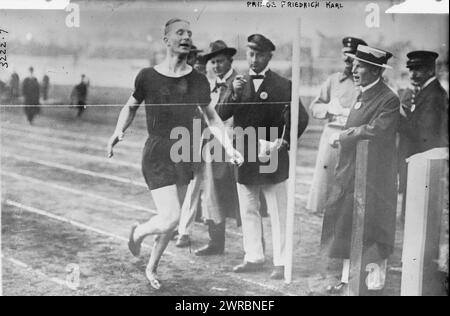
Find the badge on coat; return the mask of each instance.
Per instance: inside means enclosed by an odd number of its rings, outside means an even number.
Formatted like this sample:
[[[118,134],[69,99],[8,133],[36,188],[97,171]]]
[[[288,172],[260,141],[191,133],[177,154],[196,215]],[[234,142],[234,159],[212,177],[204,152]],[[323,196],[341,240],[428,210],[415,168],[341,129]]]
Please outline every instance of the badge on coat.
[[[355,109],[357,110],[361,108],[362,104],[362,102],[357,102],[354,106]]]
[[[416,107],[415,103],[414,105],[413,103],[410,111],[413,112],[415,111]]]
[[[268,97],[268,93],[264,91],[262,93],[261,91],[260,97],[262,100],[266,100]]]

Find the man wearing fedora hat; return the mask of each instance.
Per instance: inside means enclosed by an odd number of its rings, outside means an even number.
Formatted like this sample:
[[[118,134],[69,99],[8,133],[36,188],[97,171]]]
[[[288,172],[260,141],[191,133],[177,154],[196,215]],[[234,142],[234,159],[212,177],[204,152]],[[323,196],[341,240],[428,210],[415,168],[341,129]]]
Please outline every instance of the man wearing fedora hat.
[[[354,198],[356,151],[358,140],[370,140],[370,164],[367,171],[367,188],[372,191],[370,203],[374,213],[366,214],[366,235],[363,242],[368,256],[373,257],[375,262],[380,268],[381,273],[385,276],[387,259],[393,251],[395,232],[397,192],[396,180],[397,162],[395,137],[398,125],[400,102],[395,93],[383,82],[382,75],[385,68],[391,68],[386,63],[393,54],[364,45],[359,45],[355,54],[348,54],[354,59],[352,72],[355,85],[360,87],[360,94],[351,109],[343,131],[333,134],[329,140],[330,145],[337,147],[339,151],[338,160],[335,170],[335,180],[326,204],[322,232],[321,245],[330,258],[344,259],[341,282],[326,289],[331,293],[340,293],[347,285],[349,276],[351,235],[354,204]],[[381,282],[375,287],[369,286],[369,290],[381,290],[385,285]]]
[[[407,164],[405,160],[410,156],[419,153],[438,147],[448,147],[448,97],[446,92],[436,77],[436,60],[439,56],[437,52],[419,50],[421,51],[413,51],[407,54],[408,59],[406,66],[409,70],[410,76],[410,80],[412,88],[406,89],[400,94],[401,102],[401,106],[400,111],[402,115],[400,122],[400,127],[399,131],[400,137],[399,154],[401,183],[403,184],[400,189],[405,201],[406,187]],[[404,216],[405,202],[402,202],[402,217]]]
[[[320,140],[315,169],[306,207],[314,213],[323,213],[326,200],[334,179],[334,167],[337,161],[338,150],[329,146],[328,140],[332,134],[343,129],[351,107],[355,102],[358,95],[358,91],[354,84],[352,75],[353,59],[345,53],[355,53],[359,44],[366,45],[366,43],[361,39],[353,37],[345,37],[342,41],[343,46],[342,50],[342,54],[345,67],[343,71],[335,73],[329,76],[321,88],[319,94],[313,101],[310,106],[311,113],[314,118],[322,120],[327,120]]]
[[[201,199],[202,216],[207,224],[210,240],[207,245],[195,251],[196,255],[201,256],[221,254],[224,252],[225,238],[225,225],[227,216],[236,218],[239,211],[239,205],[237,196],[236,185],[231,164],[224,161],[203,162],[197,169],[194,178],[189,185],[186,198],[183,204],[179,230],[180,235],[176,245],[182,247],[189,244],[189,231],[197,212],[197,205]],[[209,61],[216,76],[211,88],[211,94],[218,94],[218,104],[222,103],[230,96],[232,89],[232,83],[237,73],[232,67],[233,57],[236,53],[236,48],[228,47],[222,39],[211,43],[208,52],[201,57],[205,64]],[[212,139],[203,139],[203,152],[209,153],[212,149],[211,144]],[[230,137],[231,128],[233,124],[232,118],[224,122]]]
[[[234,118],[234,129],[236,134],[237,127],[243,130],[258,130],[255,140],[247,135],[236,135],[236,142],[242,141],[244,147],[237,150],[243,150],[245,162],[237,170],[237,182],[243,233],[243,244],[245,253],[244,262],[232,269],[237,273],[256,271],[261,269],[265,260],[262,238],[263,234],[261,225],[260,202],[260,195],[264,196],[271,222],[274,269],[271,275],[272,279],[282,279],[284,275],[284,267],[286,263],[285,242],[287,187],[289,164],[288,152],[290,136],[290,118],[291,82],[270,70],[269,65],[275,46],[272,41],[260,34],[255,34],[248,37],[248,42],[246,54],[250,68],[248,73],[242,76],[238,76],[233,82],[233,90],[228,103],[219,105],[219,114],[223,120]],[[300,102],[299,107],[299,136],[305,129],[308,122],[308,115]],[[264,172],[262,168],[272,162],[275,157],[279,160],[274,171]],[[277,139],[271,139],[270,127],[277,129]],[[251,159],[251,152],[260,153],[256,161]],[[266,155],[269,159],[258,159]],[[265,135],[259,131],[266,131]]]

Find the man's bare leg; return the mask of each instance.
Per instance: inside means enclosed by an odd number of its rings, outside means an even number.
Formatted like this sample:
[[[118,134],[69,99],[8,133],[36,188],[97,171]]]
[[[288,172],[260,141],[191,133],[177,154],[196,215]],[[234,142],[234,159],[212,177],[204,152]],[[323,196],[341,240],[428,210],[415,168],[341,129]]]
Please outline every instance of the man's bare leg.
[[[149,235],[171,233],[175,229],[178,224],[180,215],[180,203],[178,197],[178,189],[176,185],[171,185],[151,191],[153,199],[155,203],[158,214],[154,216],[148,221],[142,224],[138,225],[134,233],[133,239],[136,241],[140,240],[141,241]]]
[[[157,269],[160,260],[163,253],[170,241],[173,233],[167,233],[161,235],[154,243],[150,258],[146,268],[146,276],[149,281],[151,286],[156,289],[160,289],[161,285],[158,279],[157,274]]]

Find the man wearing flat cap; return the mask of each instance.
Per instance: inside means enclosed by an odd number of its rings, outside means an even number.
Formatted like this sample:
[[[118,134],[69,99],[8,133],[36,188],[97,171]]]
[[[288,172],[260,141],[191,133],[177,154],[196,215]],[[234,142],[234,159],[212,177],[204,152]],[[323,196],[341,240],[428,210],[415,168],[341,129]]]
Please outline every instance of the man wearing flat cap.
[[[409,156],[439,147],[448,147],[448,97],[446,92],[436,77],[436,60],[439,55],[433,51],[413,51],[407,54],[407,62],[406,66],[409,70],[410,76],[410,80],[412,88],[406,90],[400,95],[401,101],[401,107],[400,111],[402,115],[399,128],[400,140],[399,150],[400,152],[400,174],[402,185],[400,189],[405,201],[407,168],[406,160]],[[402,209],[402,218],[404,214],[405,202],[403,202]]]
[[[196,215],[197,206],[201,198],[202,216],[207,224],[210,240],[207,245],[195,251],[195,255],[202,256],[223,254],[225,244],[225,225],[227,216],[237,218],[239,211],[239,205],[233,169],[230,163],[225,161],[224,151],[221,155],[221,161],[214,161],[213,157],[208,157],[208,162],[203,162],[198,166],[194,178],[189,185],[186,198],[183,204],[179,229],[180,236],[177,243],[178,247],[188,245],[190,228]],[[212,84],[211,91],[212,97],[218,97],[218,104],[223,103],[232,93],[232,83],[237,73],[232,67],[233,57],[236,53],[236,49],[228,46],[221,39],[211,43],[208,52],[201,57],[205,63],[210,62],[216,78]],[[202,151],[208,154],[215,149],[211,144],[213,139],[203,139]],[[230,135],[233,123],[232,118],[224,123]]]
[[[354,59],[352,72],[355,85],[360,88],[360,93],[355,104],[351,107],[349,115],[343,130],[332,135],[329,141],[331,146],[337,146],[339,151],[338,160],[335,170],[335,180],[326,204],[322,232],[321,245],[330,258],[344,259],[341,281],[336,285],[327,287],[328,293],[341,293],[348,285],[350,249],[352,230],[352,221],[354,205],[355,167],[357,143],[361,140],[370,140],[370,163],[367,169],[367,186],[369,193],[372,213],[366,215],[366,234],[363,241],[363,248],[368,251],[367,256],[374,258],[375,262],[380,268],[382,275],[386,272],[387,259],[393,252],[395,232],[397,191],[397,176],[396,133],[398,127],[400,102],[395,93],[383,82],[382,75],[385,68],[391,68],[386,64],[392,54],[378,49],[363,45],[359,45],[355,54],[348,54]],[[369,290],[382,290],[385,282],[381,282],[375,287],[369,286]]]
[[[271,275],[272,279],[282,279],[284,275],[284,267],[286,263],[285,242],[287,187],[289,164],[288,152],[290,136],[290,116],[291,82],[270,70],[269,65],[275,46],[269,39],[260,34],[255,34],[248,37],[246,56],[250,68],[248,73],[243,76],[238,76],[233,82],[233,91],[228,103],[219,106],[219,114],[224,121],[233,116],[237,150],[245,156],[243,165],[236,169],[237,182],[243,233],[243,244],[245,253],[244,262],[233,269],[237,273],[257,271],[261,269],[265,260],[262,240],[263,234],[261,225],[260,204],[260,195],[264,196],[271,221],[274,269]],[[308,115],[300,102],[299,107],[299,137],[306,128],[308,121]],[[250,136],[252,130],[255,131],[256,137]],[[236,132],[239,128],[244,132],[240,134]]]
[[[306,207],[314,213],[323,213],[326,201],[334,179],[334,168],[337,162],[338,150],[329,145],[328,140],[332,134],[343,129],[351,107],[356,101],[359,91],[354,85],[352,73],[353,59],[345,53],[355,53],[359,44],[368,45],[362,39],[351,37],[345,37],[342,41],[343,46],[342,50],[342,54],[345,67],[342,72],[338,72],[329,76],[321,88],[319,94],[313,101],[310,106],[311,113],[314,118],[327,121],[320,140],[315,169]]]

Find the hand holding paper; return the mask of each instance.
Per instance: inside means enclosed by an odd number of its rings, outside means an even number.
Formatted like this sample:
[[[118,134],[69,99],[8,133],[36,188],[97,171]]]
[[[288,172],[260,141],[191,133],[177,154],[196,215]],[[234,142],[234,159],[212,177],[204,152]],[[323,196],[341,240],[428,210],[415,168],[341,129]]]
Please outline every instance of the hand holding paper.
[[[277,139],[276,141],[272,142],[261,139],[259,139],[259,150],[258,157],[263,158],[270,158],[272,154],[276,151],[278,151],[282,144],[282,139]]]

